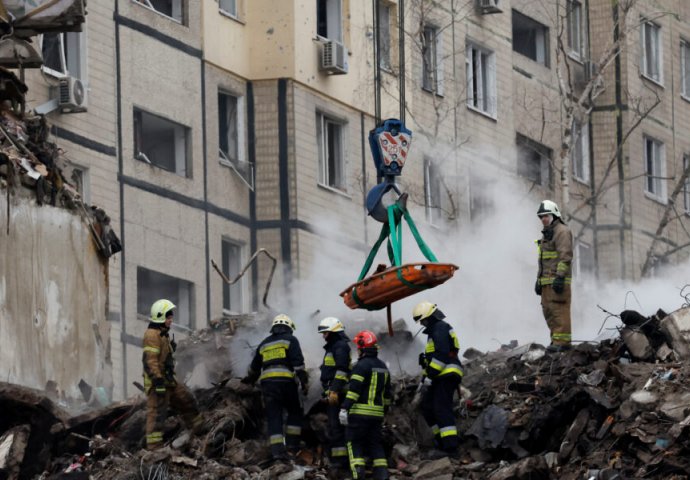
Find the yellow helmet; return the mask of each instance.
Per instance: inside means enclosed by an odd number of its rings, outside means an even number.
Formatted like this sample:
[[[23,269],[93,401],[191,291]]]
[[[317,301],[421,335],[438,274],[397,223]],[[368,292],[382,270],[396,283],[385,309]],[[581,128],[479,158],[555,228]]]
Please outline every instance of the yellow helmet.
[[[285,314],[280,314],[276,316],[275,316],[272,322],[272,328],[278,325],[285,325],[290,327],[293,331],[297,329],[295,324],[289,316]]]
[[[151,310],[151,316],[150,320],[155,323],[165,323],[165,318],[168,312],[172,310],[177,307],[172,302],[166,299],[159,299],[152,305]]]
[[[429,317],[437,310],[437,305],[427,301],[422,301],[414,307],[412,315],[415,322],[420,322],[420,321]]]

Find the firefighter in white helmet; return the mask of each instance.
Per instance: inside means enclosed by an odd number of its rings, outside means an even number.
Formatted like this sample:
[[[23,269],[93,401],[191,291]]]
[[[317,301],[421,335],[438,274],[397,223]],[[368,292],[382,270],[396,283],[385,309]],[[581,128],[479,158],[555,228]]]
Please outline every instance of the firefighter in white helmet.
[[[559,351],[570,348],[571,342],[571,319],[570,315],[571,297],[571,267],[573,259],[573,238],[570,230],[563,221],[561,213],[556,203],[550,200],[545,200],[540,204],[537,214],[541,221],[543,227],[541,239],[536,241],[538,249],[538,273],[535,288],[535,293],[541,296],[541,303],[544,317],[550,331],[551,344],[547,348],[551,351]]]
[[[273,319],[269,336],[262,341],[257,348],[247,375],[242,381],[253,385],[258,379],[262,391],[267,421],[270,447],[273,458],[277,460],[288,460],[290,454],[296,453],[299,449],[302,429],[303,411],[299,396],[297,381],[301,384],[304,395],[308,392],[308,375],[305,369],[305,362],[299,342],[293,333],[297,328],[291,318],[284,314],[279,314]],[[288,414],[284,422],[284,413]]]
[[[351,370],[351,349],[341,321],[334,317],[326,317],[319,322],[318,332],[323,335],[325,342],[324,348],[325,352],[322,364],[320,368],[321,372],[320,380],[322,385],[327,403],[328,425],[327,431],[330,449],[331,470],[346,470],[348,466],[348,454],[345,443],[345,428],[340,422],[338,417],[340,408],[346,392]]]
[[[161,299],[152,304],[150,322],[143,338],[143,372],[145,392],[147,396],[146,445],[148,449],[155,449],[163,446],[163,425],[167,416],[169,404],[181,415],[187,427],[194,432],[200,428],[202,421],[195,398],[190,390],[183,384],[178,383],[174,373],[175,365],[173,354],[178,344],[170,339],[169,332],[173,320],[175,305],[167,299]]]

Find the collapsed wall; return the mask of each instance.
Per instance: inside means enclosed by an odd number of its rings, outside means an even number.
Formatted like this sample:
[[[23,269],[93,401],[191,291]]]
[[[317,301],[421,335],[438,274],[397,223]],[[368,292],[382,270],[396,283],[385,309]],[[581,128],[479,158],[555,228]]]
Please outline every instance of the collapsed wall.
[[[89,226],[73,211],[44,205],[40,206],[21,191],[8,197],[6,187],[0,189],[0,379],[20,385],[62,392],[69,398],[81,397],[78,385],[81,379],[94,386],[112,390],[112,378],[109,341],[110,334],[106,315],[108,295],[108,262],[98,254]]]

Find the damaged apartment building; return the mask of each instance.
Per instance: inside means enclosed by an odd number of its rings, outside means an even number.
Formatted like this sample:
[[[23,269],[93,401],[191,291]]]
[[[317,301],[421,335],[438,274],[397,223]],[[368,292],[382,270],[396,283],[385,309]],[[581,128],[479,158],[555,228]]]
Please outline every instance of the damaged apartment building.
[[[383,118],[398,117],[400,71],[404,71],[407,127],[414,132],[410,160],[401,182],[410,196],[409,208],[422,228],[448,238],[489,216],[502,214],[494,199],[500,178],[512,179],[524,202],[513,207],[535,210],[541,198],[554,198],[569,218],[577,240],[578,269],[607,278],[635,279],[653,273],[657,265],[688,258],[690,194],[687,178],[690,150],[690,42],[690,6],[671,0],[625,2],[628,11],[605,0],[404,0],[361,1],[349,0],[90,0],[83,32],[47,33],[36,38],[45,62],[40,70],[27,72],[27,106],[47,114],[55,141],[70,157],[70,174],[86,201],[105,207],[123,244],[123,252],[109,259],[108,307],[116,397],[128,397],[140,375],[140,343],[151,303],[162,296],[177,304],[179,331],[206,327],[211,319],[258,310],[269,267],[258,262],[234,285],[223,284],[210,265],[214,259],[228,276],[235,276],[258,248],[265,248],[280,260],[271,296],[273,306],[290,285],[307,278],[324,251],[344,267],[365,258],[380,226],[365,215],[365,195],[377,180],[366,137],[374,125],[374,39],[378,39]],[[374,4],[379,22],[374,28]]]

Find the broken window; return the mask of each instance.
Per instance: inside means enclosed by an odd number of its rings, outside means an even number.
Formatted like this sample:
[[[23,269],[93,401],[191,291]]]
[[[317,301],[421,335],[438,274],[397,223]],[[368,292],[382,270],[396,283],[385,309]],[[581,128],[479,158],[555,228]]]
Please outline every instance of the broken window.
[[[568,0],[567,5],[567,19],[568,47],[571,54],[580,60],[584,55],[584,40],[582,6],[581,2],[576,0]]]
[[[237,19],[239,17],[238,12],[238,0],[219,0],[219,8],[221,12],[229,16]]]
[[[442,209],[441,208],[441,197],[443,189],[443,185],[441,180],[441,176],[438,167],[428,158],[424,158],[424,178],[425,206],[426,218],[429,223],[433,225],[438,225],[441,218]]]
[[[191,167],[189,163],[188,146],[189,128],[158,116],[135,108],[134,113],[134,155],[136,159],[144,162],[175,173],[181,176],[191,177]]]
[[[325,39],[334,40],[342,43],[342,4],[341,0],[316,0],[317,6],[317,35]]]
[[[551,182],[551,168],[550,161],[552,153],[551,149],[541,144],[522,135],[517,134],[516,138],[517,152],[517,171],[518,175],[523,177],[538,185],[550,188]]]
[[[683,41],[681,44],[681,93],[685,98],[690,98],[690,43]]]
[[[69,76],[82,79],[83,75],[82,59],[83,47],[81,42],[83,37],[81,32],[66,32],[64,33],[46,33],[41,36],[41,50],[44,61],[43,68],[45,72],[58,77]]]
[[[439,28],[427,24],[423,29],[421,38],[422,44],[423,73],[422,84],[423,89],[441,95],[443,94],[443,69],[442,46],[442,38]]]
[[[576,249],[574,257],[575,268],[574,269],[576,275],[587,273],[593,273],[595,269],[594,253],[592,248],[589,244],[579,241],[576,244]]]
[[[380,67],[387,70],[391,70],[391,18],[392,6],[381,1],[377,0],[379,29],[378,32],[378,37],[379,59]]]
[[[642,66],[641,70],[643,75],[657,82],[662,82],[661,71],[661,60],[662,54],[660,38],[660,26],[656,25],[655,23],[643,20],[642,26],[640,30],[641,36]]]
[[[572,131],[572,148],[571,152],[573,175],[579,181],[589,184],[590,178],[590,166],[589,143],[589,130],[588,125],[582,125],[574,119]]]
[[[495,59],[494,52],[484,49],[474,44],[468,43],[466,50],[467,103],[469,107],[494,117],[496,116],[496,82]]]
[[[81,197],[84,204],[89,205],[91,201],[90,196],[90,184],[88,168],[76,165],[70,165],[71,169],[71,173],[69,177],[71,183],[77,190]]]
[[[513,42],[513,50],[545,66],[549,67],[549,29],[544,25],[514,10],[513,9],[512,14]]]
[[[134,0],[135,2],[143,5],[180,23],[184,23],[184,0]]]
[[[137,313],[147,321],[150,317],[150,309],[152,304],[159,299],[164,298],[169,300],[176,305],[174,324],[191,328],[195,327],[194,310],[194,287],[193,283],[139,266],[137,266]]]
[[[664,147],[663,143],[648,137],[644,137],[645,159],[645,191],[653,197],[660,201],[665,202],[666,200],[665,183],[662,178],[665,176],[664,151]]]
[[[684,207],[686,213],[690,214],[690,175],[685,181],[683,189]],[[686,155],[683,160],[683,165],[684,171],[687,171],[690,166],[690,156]]]
[[[343,135],[343,125],[338,121],[328,117],[321,113],[317,113],[316,118],[319,161],[319,182],[324,185],[345,191],[344,159],[342,139]]]
[[[234,280],[240,272],[242,256],[242,246],[224,238],[222,240],[222,271],[230,280]],[[243,307],[242,288],[243,280],[239,279],[236,283],[230,285],[224,282],[223,285],[223,310],[228,312],[239,313],[243,312]]]

